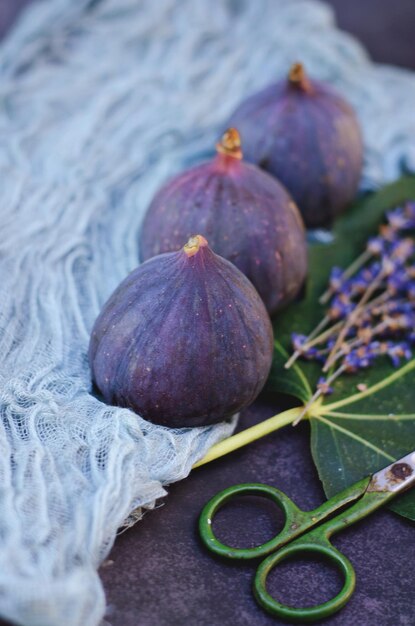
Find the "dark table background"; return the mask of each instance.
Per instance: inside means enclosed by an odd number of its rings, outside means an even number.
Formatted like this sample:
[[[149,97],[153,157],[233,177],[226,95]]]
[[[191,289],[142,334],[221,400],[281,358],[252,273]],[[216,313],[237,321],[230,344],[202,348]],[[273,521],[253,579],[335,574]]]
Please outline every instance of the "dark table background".
[[[197,517],[204,503],[219,490],[238,482],[264,482],[275,486],[290,494],[302,508],[312,508],[323,502],[324,496],[309,450],[309,427],[305,422],[295,429],[288,427],[225,458],[194,471],[189,478],[171,487],[163,506],[147,514],[141,522],[120,536],[100,571],[108,601],[107,626],[271,626],[281,623],[269,617],[256,604],[250,592],[254,566],[229,564],[211,557],[201,546],[196,531]],[[383,510],[335,538],[335,545],[349,556],[356,570],[357,588],[353,598],[343,611],[324,622],[329,626],[415,626],[415,525],[387,511]],[[340,26],[356,35],[364,44],[375,61],[395,64],[415,69],[415,0],[331,0]],[[269,589],[286,602],[307,604],[326,600],[340,589],[341,582],[337,573],[321,563],[303,561],[296,564],[281,565],[271,576]],[[224,541],[241,545],[261,543],[275,533],[280,522],[271,505],[261,500],[246,500],[228,507],[218,518],[218,533]],[[241,429],[279,412],[280,398],[263,397],[241,416]],[[4,35],[23,8],[34,0],[0,0],[0,36]]]

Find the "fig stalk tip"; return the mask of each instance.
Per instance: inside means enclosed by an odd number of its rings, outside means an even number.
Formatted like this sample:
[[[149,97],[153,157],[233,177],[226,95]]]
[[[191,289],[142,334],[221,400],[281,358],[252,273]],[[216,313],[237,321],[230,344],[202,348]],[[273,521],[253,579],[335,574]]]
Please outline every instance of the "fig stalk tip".
[[[234,128],[228,128],[222,136],[221,140],[216,144],[216,148],[218,153],[238,159],[242,159],[243,155],[241,147],[241,140],[239,132]]]
[[[189,238],[188,242],[184,245],[183,249],[188,257],[194,256],[198,252],[201,247],[206,247],[208,244],[207,240],[201,235],[196,235]]]
[[[303,64],[299,62],[295,62],[290,68],[288,76],[288,80],[291,85],[300,89],[303,91],[310,92],[312,91],[311,83],[305,71]]]

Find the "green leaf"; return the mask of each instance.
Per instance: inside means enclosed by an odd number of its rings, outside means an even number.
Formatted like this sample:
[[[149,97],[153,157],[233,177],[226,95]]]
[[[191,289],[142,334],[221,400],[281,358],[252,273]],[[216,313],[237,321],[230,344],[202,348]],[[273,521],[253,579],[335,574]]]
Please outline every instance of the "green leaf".
[[[273,363],[268,382],[268,388],[275,391],[291,395],[301,400],[305,403],[309,400],[313,392],[308,379],[299,365],[296,363],[288,370],[284,368],[284,363],[289,359],[289,354],[277,340],[274,344],[274,354]]]
[[[395,370],[386,358],[367,370],[355,375],[343,375],[334,385],[335,393],[313,409],[310,416],[312,454],[327,496],[330,497],[347,486],[415,449],[415,359]],[[386,211],[409,199],[415,199],[415,177],[405,177],[375,193],[363,198],[338,220],[332,232],[334,238],[329,244],[309,244],[309,277],[303,299],[291,305],[274,319],[275,348],[273,365],[268,385],[268,389],[293,395],[304,403],[310,398],[322,371],[314,362],[297,361],[288,371],[283,367],[291,350],[291,332],[307,334],[317,325],[325,314],[317,299],[326,288],[331,268],[336,265],[345,268],[362,252],[369,236],[376,233]],[[400,514],[415,520],[415,492],[410,492],[394,502],[391,507]],[[367,391],[359,392],[356,386],[359,382],[367,385]]]

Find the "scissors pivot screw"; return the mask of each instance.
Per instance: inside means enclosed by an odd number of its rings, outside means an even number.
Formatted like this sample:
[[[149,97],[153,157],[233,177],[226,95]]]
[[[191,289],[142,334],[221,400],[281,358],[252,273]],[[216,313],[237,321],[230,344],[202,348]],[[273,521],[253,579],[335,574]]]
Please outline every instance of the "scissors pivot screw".
[[[390,469],[388,473],[389,475],[389,480],[394,482],[398,482],[403,480],[408,477],[412,474],[413,470],[409,464],[405,463],[395,463]]]

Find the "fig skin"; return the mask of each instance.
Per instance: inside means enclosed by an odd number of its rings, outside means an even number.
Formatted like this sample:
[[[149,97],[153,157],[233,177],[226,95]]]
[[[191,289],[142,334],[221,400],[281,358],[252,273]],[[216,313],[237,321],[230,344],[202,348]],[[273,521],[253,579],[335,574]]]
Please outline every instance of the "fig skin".
[[[233,265],[213,252],[203,237],[195,236],[180,251],[156,256],[138,267],[123,281],[108,300],[96,321],[91,334],[89,357],[94,382],[107,403],[130,408],[149,421],[171,427],[202,426],[222,421],[253,402],[266,382],[271,365],[273,350],[273,334],[270,320],[263,303],[249,280]]]
[[[271,176],[254,165],[243,162],[239,136],[237,129],[229,129],[217,146],[218,153],[213,160],[191,169],[175,177],[156,194],[146,213],[140,235],[140,256],[143,261],[161,253],[178,250],[184,241],[195,232],[199,232],[208,239],[215,252],[235,264],[251,281],[262,298],[271,316],[294,299],[303,285],[307,272],[307,252],[304,226],[297,207],[288,192]]]
[[[245,100],[231,116],[229,123],[238,127],[244,143],[244,153],[247,160],[258,165],[276,177],[289,190],[296,202],[308,227],[330,226],[332,222],[355,198],[362,172],[363,158],[363,142],[358,120],[351,106],[327,84],[308,77],[299,62],[292,66],[287,79],[270,86]]]

